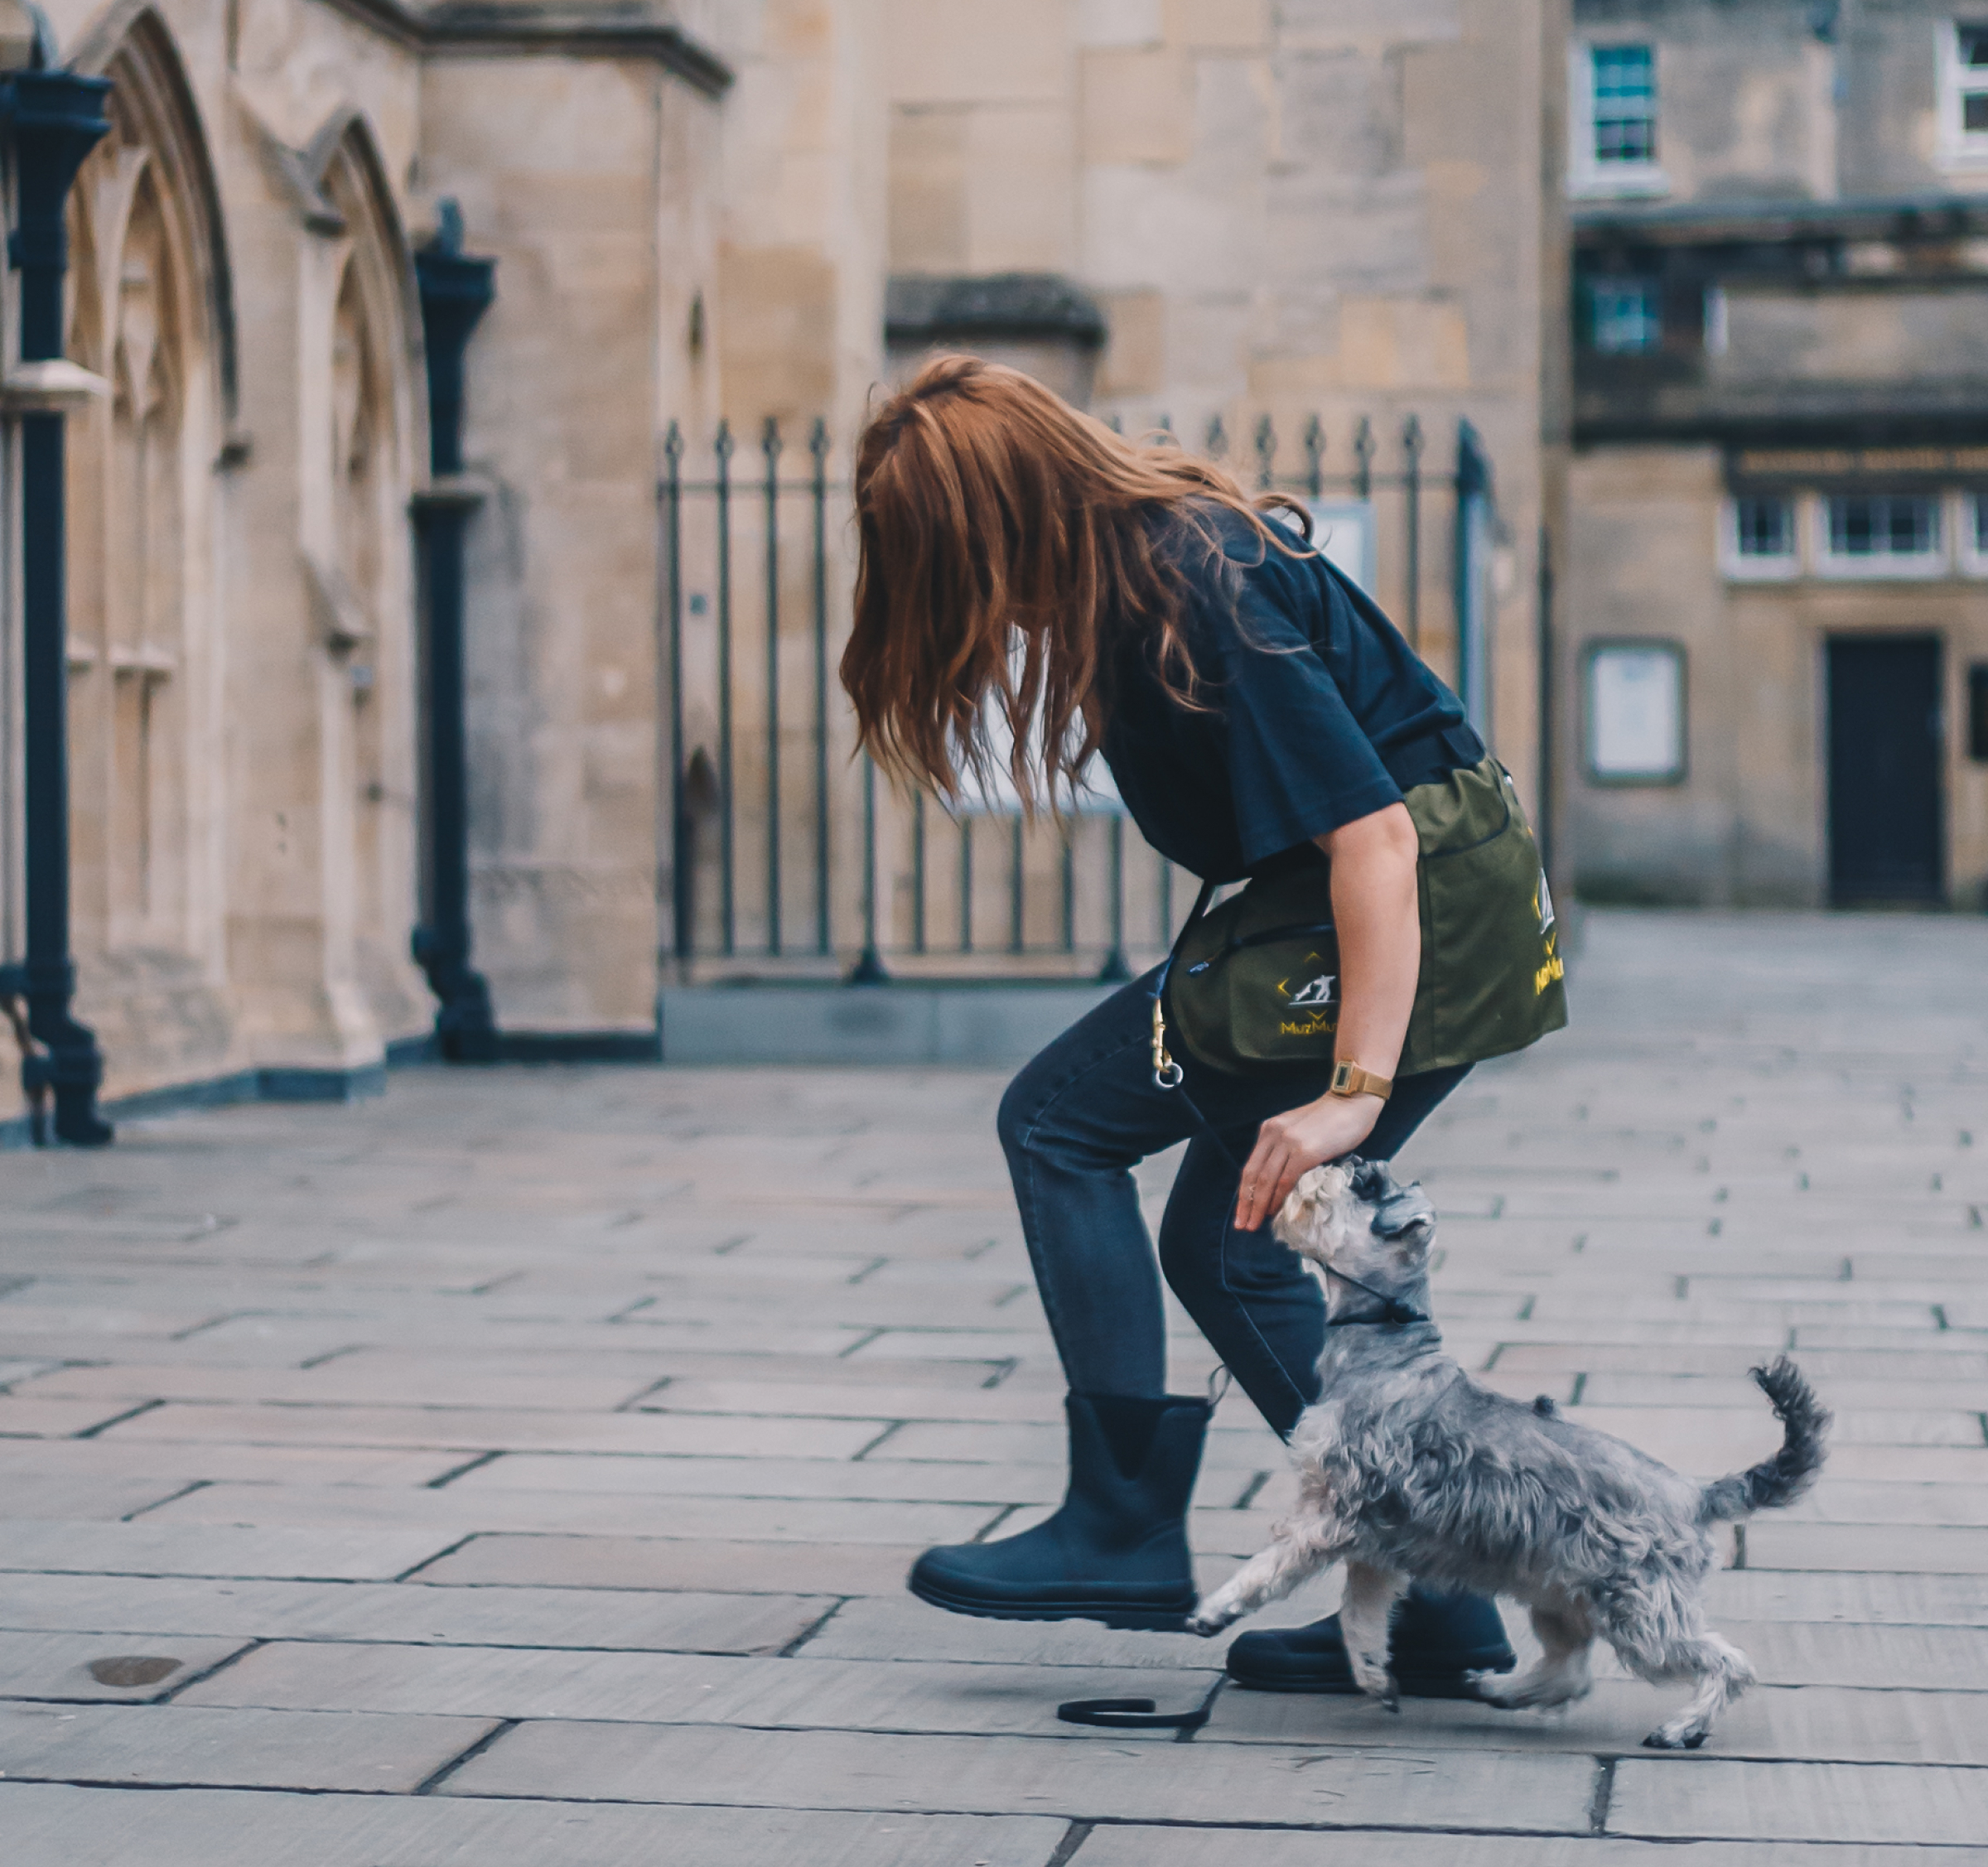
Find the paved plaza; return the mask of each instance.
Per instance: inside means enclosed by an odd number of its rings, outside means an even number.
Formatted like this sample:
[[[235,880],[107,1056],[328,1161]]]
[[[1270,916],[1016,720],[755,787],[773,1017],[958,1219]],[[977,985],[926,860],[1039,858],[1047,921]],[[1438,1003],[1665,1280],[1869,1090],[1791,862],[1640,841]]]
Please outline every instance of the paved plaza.
[[[1764,1681],[1696,1755],[1653,1756],[1638,1740],[1685,1693],[1605,1674],[1592,1698],[1551,1718],[1460,1705],[1269,1696],[1222,1689],[1220,1642],[948,1617],[903,1591],[917,1549],[1025,1527],[1061,1493],[1061,1387],[992,1135],[998,1073],[873,1069],[416,1069],[356,1107],[246,1107],[129,1123],[111,1151],[0,1155],[0,1855],[23,1867],[1141,1867],[1412,1862],[1418,1867],[1736,1867],[1988,1856],[1988,920],[1604,914],[1588,919],[1572,977],[1575,1026],[1524,1059],[1482,1069],[1403,1158],[1440,1207],[1437,1317],[1465,1365],[1706,1476],[1752,1461],[1779,1442],[1748,1365],[1790,1346],[1838,1416],[1830,1470],[1809,1501],[1734,1532],[1711,1605]],[[1232,1392],[1209,1438],[1193,1525],[1204,1586],[1258,1546],[1291,1486],[1279,1444]],[[1192,1739],[1059,1725],[1058,1701],[1113,1694],[1213,1710]],[[1177,1316],[1173,1386],[1199,1392],[1211,1358]],[[1273,1616],[1308,1620],[1333,1605],[1333,1579]],[[1172,1160],[1146,1170],[1156,1208]]]

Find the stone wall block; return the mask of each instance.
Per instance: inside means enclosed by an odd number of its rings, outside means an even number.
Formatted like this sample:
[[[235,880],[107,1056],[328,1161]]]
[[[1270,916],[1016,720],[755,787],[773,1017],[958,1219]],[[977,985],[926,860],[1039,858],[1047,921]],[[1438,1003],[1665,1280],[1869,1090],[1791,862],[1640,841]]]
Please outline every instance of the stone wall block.
[[[1011,272],[1066,272],[1075,263],[1076,253],[1074,133],[1067,108],[1024,104],[977,107],[968,114],[965,253],[962,269],[974,275]]]
[[[1192,51],[1256,51],[1267,47],[1271,35],[1271,9],[1268,0],[1165,0],[1165,35],[1168,44]]]
[[[1279,42],[1287,51],[1325,47],[1355,47],[1369,50],[1411,44],[1453,41],[1463,36],[1465,0],[1279,0]],[[1508,32],[1520,30],[1516,21],[1506,21],[1504,29]]]
[[[1342,184],[1357,177],[1378,177],[1392,171],[1402,160],[1401,99],[1392,73],[1382,60],[1361,50],[1344,47],[1285,56],[1278,61],[1276,82],[1281,157],[1293,167],[1328,175]]]
[[[1106,397],[1146,395],[1161,388],[1165,370],[1165,302],[1160,292],[1148,289],[1102,294],[1100,300],[1110,335],[1099,363],[1096,393]]]
[[[1082,63],[1082,151],[1084,162],[1093,165],[1175,165],[1185,163],[1194,151],[1193,62],[1171,48],[1155,51],[1106,51],[1085,53]]]
[[[891,114],[890,157],[890,264],[892,273],[951,273],[967,270],[969,244],[967,152],[970,115],[964,107],[898,107]]]
[[[934,5],[932,0],[887,0],[887,82],[890,98],[897,103],[1052,102],[1067,99],[1071,91],[1070,0],[1005,0],[998,6]]]
[[[1076,44],[1083,48],[1156,46],[1165,35],[1166,0],[1076,0],[1074,24]]]

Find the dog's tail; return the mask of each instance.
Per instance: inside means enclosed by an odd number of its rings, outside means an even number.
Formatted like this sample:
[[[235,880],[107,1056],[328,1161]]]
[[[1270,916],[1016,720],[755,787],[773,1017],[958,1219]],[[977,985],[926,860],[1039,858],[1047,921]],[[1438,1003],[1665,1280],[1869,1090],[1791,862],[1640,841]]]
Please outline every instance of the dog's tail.
[[[1703,1488],[1699,1514],[1701,1522],[1735,1521],[1763,1508],[1784,1507],[1796,1501],[1809,1488],[1822,1467],[1831,1416],[1793,1362],[1783,1354],[1768,1366],[1752,1368],[1750,1376],[1768,1397],[1784,1429],[1783,1444],[1773,1457],[1744,1471],[1720,1479]]]

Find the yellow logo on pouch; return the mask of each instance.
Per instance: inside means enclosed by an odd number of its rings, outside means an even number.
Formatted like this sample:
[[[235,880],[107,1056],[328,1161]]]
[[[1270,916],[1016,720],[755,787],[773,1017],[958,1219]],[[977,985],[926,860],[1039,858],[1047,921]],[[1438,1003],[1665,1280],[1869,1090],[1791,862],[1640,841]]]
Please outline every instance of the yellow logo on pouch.
[[[1557,933],[1556,929],[1546,932],[1545,945],[1546,957],[1545,962],[1534,973],[1534,987],[1536,997],[1542,996],[1549,984],[1563,977],[1565,970],[1563,958],[1556,953]]]
[[[1333,1036],[1337,1031],[1337,975],[1323,973],[1310,977],[1293,993],[1289,978],[1277,982],[1275,990],[1293,1011],[1307,1011],[1311,1015],[1304,1021],[1281,1020],[1278,1029],[1279,1036],[1302,1039]],[[1315,951],[1305,955],[1305,964],[1319,962],[1322,956]]]

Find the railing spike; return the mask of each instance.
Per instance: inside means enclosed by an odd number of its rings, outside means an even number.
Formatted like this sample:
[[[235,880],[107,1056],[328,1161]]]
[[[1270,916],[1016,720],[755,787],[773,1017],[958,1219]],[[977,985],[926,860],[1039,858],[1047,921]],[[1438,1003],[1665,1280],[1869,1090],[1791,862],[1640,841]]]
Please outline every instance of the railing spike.
[[[1323,494],[1322,462],[1326,446],[1325,432],[1320,417],[1315,412],[1308,419],[1301,438],[1306,459],[1306,479],[1310,496],[1316,500]]]

